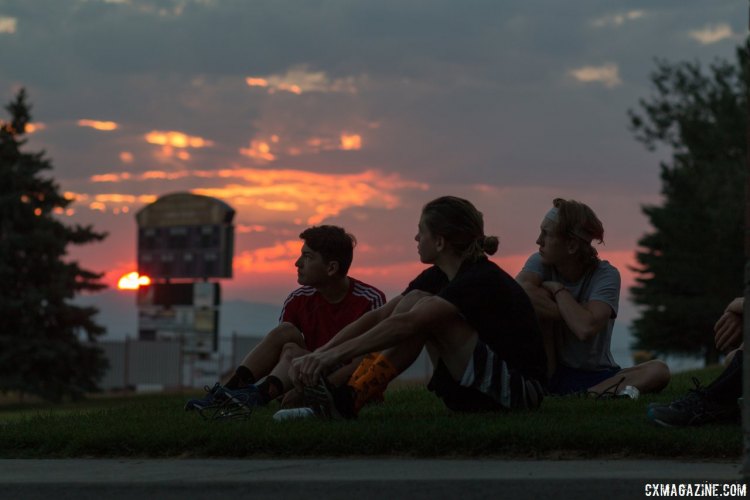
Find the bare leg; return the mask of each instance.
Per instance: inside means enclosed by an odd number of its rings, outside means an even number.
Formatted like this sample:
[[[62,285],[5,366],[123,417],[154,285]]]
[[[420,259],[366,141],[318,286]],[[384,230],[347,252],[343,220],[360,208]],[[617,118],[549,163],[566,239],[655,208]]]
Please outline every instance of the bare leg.
[[[289,373],[292,360],[309,353],[309,351],[292,342],[283,345],[278,362],[269,374],[276,377],[283,385],[283,394],[293,388],[293,383]]]
[[[424,346],[424,340],[426,337],[422,335],[416,335],[398,345],[390,348],[381,353],[396,369],[399,374],[401,373],[414,363]],[[345,366],[329,375],[328,380],[335,386],[340,386],[347,382],[358,366],[362,358],[357,358],[354,363]],[[392,313],[393,314],[400,314],[408,311],[422,299],[432,295],[421,291],[412,291],[401,300]]]
[[[280,360],[282,353],[282,349],[288,344],[293,344],[302,349],[304,348],[304,340],[302,335],[298,329],[289,323],[281,323],[269,332],[256,347],[251,350],[242,361],[241,365],[245,366],[251,370],[257,380],[269,374],[274,367]]]
[[[455,380],[460,381],[472,356],[478,340],[478,336],[475,330],[457,314],[452,320],[442,323],[439,328],[425,334],[426,336],[425,343],[434,365],[438,358],[442,360],[451,375]],[[436,300],[433,296],[421,299],[425,301]]]
[[[620,388],[630,385],[635,387],[642,393],[658,392],[664,388],[669,382],[671,377],[669,369],[667,365],[661,361],[657,360],[651,360],[632,367],[621,370],[615,375],[588,389],[593,392],[601,392],[613,386],[622,380],[620,384]]]
[[[729,365],[737,353],[739,351],[743,350],[744,346],[743,342],[738,348],[728,352],[723,363],[725,367]]]

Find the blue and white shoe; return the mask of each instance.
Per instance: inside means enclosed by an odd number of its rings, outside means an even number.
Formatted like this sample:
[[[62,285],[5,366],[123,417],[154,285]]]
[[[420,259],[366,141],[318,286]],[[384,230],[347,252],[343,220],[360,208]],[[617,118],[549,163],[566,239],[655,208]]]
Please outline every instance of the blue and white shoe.
[[[192,399],[188,401],[184,407],[185,411],[189,411],[196,410],[200,412],[208,409],[217,408],[223,404],[226,400],[222,395],[221,392],[223,388],[220,383],[217,382],[214,386],[210,388],[206,385],[204,388],[208,394],[204,397],[199,399]]]
[[[222,398],[223,402],[216,410],[210,418],[215,419],[224,419],[245,418],[249,417],[254,409],[260,406],[264,406],[265,402],[258,388],[254,384],[246,387],[238,389],[229,389],[222,387],[219,391],[218,397]]]

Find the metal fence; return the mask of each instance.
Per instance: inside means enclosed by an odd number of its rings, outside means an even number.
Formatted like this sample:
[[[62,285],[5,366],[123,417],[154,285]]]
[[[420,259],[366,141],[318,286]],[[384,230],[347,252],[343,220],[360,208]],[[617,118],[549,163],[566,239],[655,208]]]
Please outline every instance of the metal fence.
[[[129,389],[139,391],[154,391],[211,386],[218,380],[225,378],[261,340],[259,337],[232,335],[231,337],[220,339],[219,351],[206,358],[183,352],[183,343],[178,340],[136,340],[127,338],[123,341],[101,341],[96,344],[103,352],[109,363],[109,368],[100,383],[100,387],[105,390]],[[431,364],[424,350],[417,361],[398,378],[405,380],[426,380],[431,374]]]

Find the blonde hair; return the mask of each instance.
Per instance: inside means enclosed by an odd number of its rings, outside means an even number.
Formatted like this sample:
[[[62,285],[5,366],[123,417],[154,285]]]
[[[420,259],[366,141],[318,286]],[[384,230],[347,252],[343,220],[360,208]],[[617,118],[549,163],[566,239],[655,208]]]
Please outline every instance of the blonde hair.
[[[574,200],[567,200],[560,198],[553,199],[553,205],[557,210],[556,233],[565,238],[577,238],[585,243],[581,247],[580,258],[584,261],[598,260],[598,252],[591,244],[594,239],[599,243],[603,243],[604,229],[602,223],[591,208],[585,204]]]

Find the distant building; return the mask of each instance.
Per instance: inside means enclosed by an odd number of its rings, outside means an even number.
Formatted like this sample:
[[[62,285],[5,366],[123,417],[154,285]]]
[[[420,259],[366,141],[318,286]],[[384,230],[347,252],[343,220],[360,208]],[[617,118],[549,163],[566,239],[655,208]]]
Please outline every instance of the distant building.
[[[162,197],[141,209],[136,215],[138,230],[138,274],[149,276],[153,280],[231,278],[234,241],[234,227],[232,223],[236,211],[224,202],[215,198],[187,193],[174,193]]]
[[[206,358],[216,352],[218,346],[220,287],[219,282],[210,282],[210,278],[231,278],[234,241],[234,210],[223,201],[210,197],[188,193],[173,193],[161,197],[153,203],[142,208],[136,215],[138,230],[137,257],[139,275],[151,277],[151,285],[138,288],[138,340],[181,340],[186,363]]]

